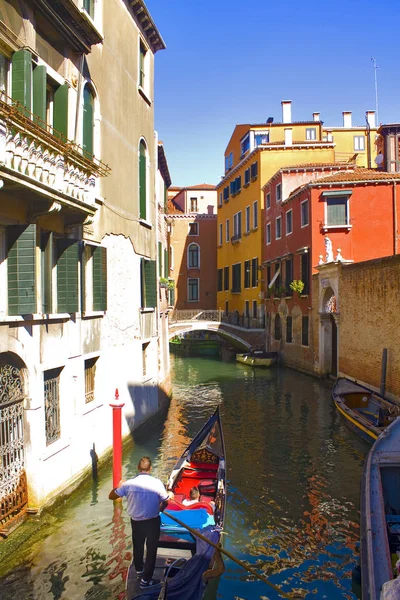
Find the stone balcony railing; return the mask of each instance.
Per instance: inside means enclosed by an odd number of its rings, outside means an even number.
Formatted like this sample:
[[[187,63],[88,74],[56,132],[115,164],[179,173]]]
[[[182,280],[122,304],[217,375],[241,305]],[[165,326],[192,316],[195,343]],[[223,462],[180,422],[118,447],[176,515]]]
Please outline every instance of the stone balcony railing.
[[[94,157],[84,154],[82,149],[74,143],[63,140],[61,134],[47,132],[47,125],[29,113],[23,108],[2,93],[0,97],[0,164],[40,185],[50,187],[52,192],[58,192],[78,201],[91,205],[95,204],[96,177],[108,175],[110,168]]]

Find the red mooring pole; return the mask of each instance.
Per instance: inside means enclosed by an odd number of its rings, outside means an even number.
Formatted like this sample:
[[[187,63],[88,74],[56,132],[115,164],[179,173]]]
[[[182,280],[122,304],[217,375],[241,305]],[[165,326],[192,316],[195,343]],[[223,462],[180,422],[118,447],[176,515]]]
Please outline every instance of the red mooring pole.
[[[113,408],[113,487],[117,488],[122,478],[122,409],[125,403],[119,403],[119,393],[117,388],[115,391],[115,403],[109,405]]]

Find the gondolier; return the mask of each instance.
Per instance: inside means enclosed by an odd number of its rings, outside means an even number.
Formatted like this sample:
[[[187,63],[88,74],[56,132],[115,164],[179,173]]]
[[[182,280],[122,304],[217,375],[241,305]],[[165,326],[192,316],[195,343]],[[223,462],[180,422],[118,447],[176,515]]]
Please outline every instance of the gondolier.
[[[149,457],[145,456],[140,459],[138,466],[139,475],[120,484],[110,492],[109,499],[115,500],[126,496],[127,501],[127,511],[131,519],[134,565],[142,588],[150,587],[160,582],[152,578],[155,566],[158,542],[160,534],[160,519],[159,512],[165,509],[169,499],[173,497],[173,492],[167,492],[161,480],[151,476],[151,461]],[[144,562],[144,548],[146,542],[146,559]]]

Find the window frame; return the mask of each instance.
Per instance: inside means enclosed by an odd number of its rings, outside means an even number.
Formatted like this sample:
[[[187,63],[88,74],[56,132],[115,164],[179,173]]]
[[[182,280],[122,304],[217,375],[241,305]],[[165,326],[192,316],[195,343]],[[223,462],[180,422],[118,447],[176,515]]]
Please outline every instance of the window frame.
[[[245,233],[250,233],[250,228],[251,230],[250,223],[250,205],[247,205],[245,209]]]
[[[227,218],[225,224],[225,239],[226,243],[230,242],[230,225],[229,218]]]
[[[242,288],[241,273],[241,262],[237,263],[232,264],[232,285],[231,292],[234,293],[241,293]],[[239,284],[237,285],[239,286],[235,287],[235,283]]]
[[[265,195],[265,205],[267,210],[271,208],[271,192],[267,192]]]
[[[198,213],[198,198],[196,197],[190,197],[189,201],[190,203],[190,208],[189,212],[192,213]]]
[[[253,231],[258,229],[258,200],[254,200],[256,201],[253,201]]]
[[[308,198],[303,201],[300,204],[301,224],[301,228],[303,228],[309,226],[309,220],[310,222],[309,213],[309,200]],[[304,217],[305,213],[304,212],[305,206],[307,210],[306,217],[307,215],[307,222],[305,222]]]
[[[304,316],[303,314],[302,316],[302,320],[301,339],[301,345],[304,347],[309,347],[309,326],[310,320],[308,315]],[[307,323],[307,327],[305,329],[305,323]]]
[[[282,200],[282,186],[281,182],[277,184],[275,188],[275,193],[276,203],[281,202]]]
[[[200,247],[198,243],[193,242],[188,245],[187,252],[187,261],[188,269],[200,269]],[[193,264],[192,260],[195,255],[197,257],[195,261],[194,262],[198,264]]]
[[[219,225],[219,246],[222,246],[223,242],[223,225],[221,222]]]
[[[293,319],[291,315],[287,315],[286,318],[286,344],[292,344],[293,342]],[[289,324],[290,322],[290,326],[289,328]]]
[[[306,141],[316,141],[317,137],[317,131],[315,127],[310,127],[305,129],[307,130],[305,131],[306,135]]]
[[[250,167],[246,169],[245,168],[244,175],[244,187],[248,187],[250,184]]]
[[[229,291],[230,283],[230,271],[229,266],[225,266],[223,269],[224,272],[223,277],[223,291]]]
[[[193,278],[191,277],[187,279],[187,294],[188,302],[199,302],[200,298],[200,278]],[[195,298],[190,298],[192,289],[193,291],[193,286],[194,286],[197,292],[197,297]],[[196,284],[191,283],[196,281]]]
[[[244,260],[244,289],[249,289],[251,286],[251,262],[250,260],[246,260],[245,262]]]
[[[287,236],[292,234],[293,232],[293,210],[291,209],[285,213],[285,235]],[[290,214],[290,229],[289,231],[288,224],[288,217]]]
[[[197,221],[193,221],[189,223],[188,224],[188,236],[193,237],[198,237],[199,235],[199,224]],[[192,230],[195,230],[195,233],[192,232]]]
[[[277,217],[276,216],[275,225],[275,239],[278,240],[282,238],[282,219],[281,215]],[[278,233],[278,222],[279,224],[279,236]]]
[[[242,212],[241,210],[239,211],[233,215],[233,230],[232,241],[239,240],[242,238]]]
[[[270,245],[271,243],[271,222],[268,222],[266,225],[266,245]]]
[[[324,210],[324,229],[338,229],[349,228],[351,227],[350,210],[350,195],[342,194],[344,195],[325,196],[323,197],[325,205]],[[338,203],[338,201],[342,201],[339,203],[345,207],[346,222],[338,224],[336,223],[334,224],[329,222],[329,207],[333,205],[334,202]]]
[[[365,150],[365,135],[357,135],[353,136],[353,145],[354,151],[359,152],[364,152]],[[359,143],[362,141],[362,144]]]

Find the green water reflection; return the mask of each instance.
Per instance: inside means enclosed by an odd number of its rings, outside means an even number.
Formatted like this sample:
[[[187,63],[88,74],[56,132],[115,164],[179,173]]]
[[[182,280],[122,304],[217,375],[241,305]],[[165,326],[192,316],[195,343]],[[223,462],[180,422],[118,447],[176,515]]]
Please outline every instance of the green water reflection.
[[[224,546],[238,558],[247,561],[287,593],[298,589],[303,597],[320,599],[355,598],[351,591],[351,570],[357,558],[359,531],[359,485],[363,461],[367,448],[342,426],[333,407],[328,386],[304,375],[288,370],[254,370],[245,366],[202,358],[177,358],[172,358],[174,394],[166,419],[160,419],[136,434],[133,443],[124,453],[124,476],[133,475],[139,457],[146,453],[154,458],[155,472],[164,479],[186,445],[216,406],[220,405],[223,420],[228,469],[228,510]],[[37,536],[12,552],[22,560],[0,582],[0,597],[4,600],[17,598],[38,600],[73,599],[97,600],[125,598],[124,583],[131,556],[130,527],[125,511],[113,508],[107,497],[111,484],[111,470],[102,468],[97,482],[86,484],[56,511]],[[221,579],[215,597],[223,599],[277,599],[276,593],[227,559],[225,573]]]

